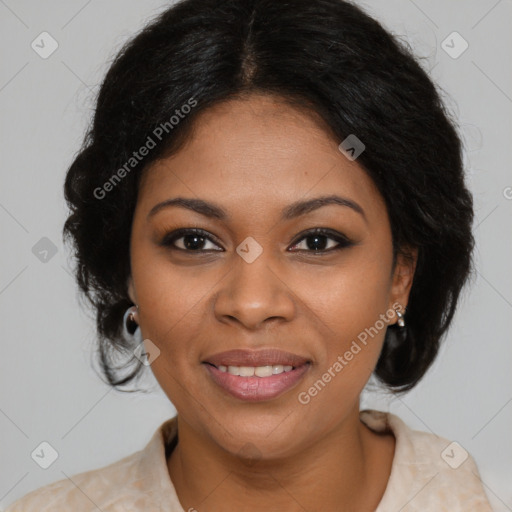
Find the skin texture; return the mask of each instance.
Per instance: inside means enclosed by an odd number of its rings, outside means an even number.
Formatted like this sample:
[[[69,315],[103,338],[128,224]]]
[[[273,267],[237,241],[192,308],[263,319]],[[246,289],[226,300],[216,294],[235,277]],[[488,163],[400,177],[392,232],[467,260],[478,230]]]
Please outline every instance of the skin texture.
[[[308,390],[366,328],[371,326],[397,302],[406,307],[415,263],[399,257],[393,270],[391,231],[384,200],[367,174],[338,150],[338,142],[318,117],[295,109],[268,95],[253,95],[216,105],[199,116],[192,136],[179,152],[152,165],[142,179],[132,227],[130,297],[139,307],[137,318],[144,339],[150,339],[161,351],[150,367],[162,388],[178,411],[178,444],[168,460],[169,472],[184,510],[212,511],[231,510],[257,511],[375,510],[387,485],[394,453],[394,436],[373,434],[359,419],[359,397],[376,364],[384,339],[385,327],[306,405],[299,403],[298,393]],[[255,349],[273,347],[304,356],[313,362],[299,385],[274,399],[256,403],[239,400],[225,393],[212,380],[201,361],[218,352],[238,348]],[[296,201],[335,193],[361,205],[364,216],[346,206],[328,205],[286,222],[280,219],[281,209]],[[176,206],[163,209],[148,219],[148,213],[157,203],[178,196],[217,202],[230,216],[225,222]],[[315,237],[303,238],[302,232],[316,227],[333,229],[353,241],[355,245],[315,255]],[[198,247],[210,252],[184,251],[184,238],[174,240],[175,249],[158,245],[165,235],[178,228],[201,228],[213,237]],[[248,237],[254,238],[264,250],[250,265],[235,250]],[[329,235],[319,240],[327,250],[339,245]],[[247,453],[255,453],[256,460],[248,459]],[[397,322],[392,314],[388,323]]]

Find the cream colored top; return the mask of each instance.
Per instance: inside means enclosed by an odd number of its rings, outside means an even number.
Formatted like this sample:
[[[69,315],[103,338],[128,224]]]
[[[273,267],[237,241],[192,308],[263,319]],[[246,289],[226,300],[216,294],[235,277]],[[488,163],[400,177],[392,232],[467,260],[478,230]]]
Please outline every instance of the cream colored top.
[[[410,429],[397,415],[373,410],[360,411],[360,419],[371,429],[377,432],[392,431],[396,439],[395,450],[390,477],[384,494],[375,512],[460,512],[492,512],[473,459],[461,446],[433,434]],[[165,422],[158,428],[145,448],[105,467],[81,473],[34,490],[9,506],[5,512],[83,512],[87,511],[118,512],[185,512],[180,503],[168,472],[166,458],[177,443],[177,415]]]

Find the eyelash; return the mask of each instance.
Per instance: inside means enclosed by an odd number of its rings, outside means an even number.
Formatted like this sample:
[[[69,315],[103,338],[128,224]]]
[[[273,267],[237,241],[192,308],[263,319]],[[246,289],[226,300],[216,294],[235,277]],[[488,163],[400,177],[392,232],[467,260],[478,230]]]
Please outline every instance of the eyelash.
[[[292,244],[292,247],[297,245],[302,241],[307,238],[314,235],[323,235],[337,242],[339,246],[324,250],[298,250],[292,252],[302,252],[316,254],[324,254],[347,248],[355,244],[352,241],[340,233],[324,228],[315,228],[301,234],[299,238]],[[219,250],[205,250],[203,249],[193,250],[178,248],[173,245],[175,241],[188,235],[196,235],[206,239],[213,243],[217,244],[213,238],[204,230],[196,228],[181,228],[165,235],[159,245],[166,247],[172,250],[193,253],[222,252]]]

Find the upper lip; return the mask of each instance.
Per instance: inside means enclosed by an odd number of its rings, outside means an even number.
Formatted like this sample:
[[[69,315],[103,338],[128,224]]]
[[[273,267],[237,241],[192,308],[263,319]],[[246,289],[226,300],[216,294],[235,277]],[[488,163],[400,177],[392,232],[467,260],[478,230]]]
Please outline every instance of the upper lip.
[[[267,348],[258,350],[238,349],[223,352],[215,354],[206,358],[202,363],[209,363],[217,367],[221,365],[226,366],[261,366],[278,365],[298,367],[310,362],[307,358],[299,355],[287,352],[274,348]]]

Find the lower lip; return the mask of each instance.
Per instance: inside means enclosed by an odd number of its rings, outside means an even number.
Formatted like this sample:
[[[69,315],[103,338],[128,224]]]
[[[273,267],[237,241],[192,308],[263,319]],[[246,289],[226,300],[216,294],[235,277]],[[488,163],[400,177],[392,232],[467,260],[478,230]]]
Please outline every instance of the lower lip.
[[[294,387],[303,377],[310,367],[310,364],[305,364],[290,371],[266,377],[242,377],[223,372],[211,365],[204,363],[209,373],[217,385],[234,397],[246,401],[262,401],[272,399],[277,397]]]

